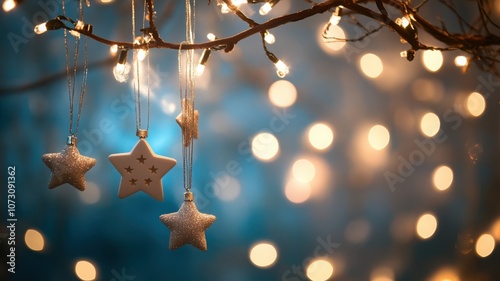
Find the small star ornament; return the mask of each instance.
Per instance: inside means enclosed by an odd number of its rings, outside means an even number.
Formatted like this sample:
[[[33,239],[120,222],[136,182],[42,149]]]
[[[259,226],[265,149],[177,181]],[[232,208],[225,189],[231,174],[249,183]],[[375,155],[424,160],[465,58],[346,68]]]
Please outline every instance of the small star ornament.
[[[176,117],[176,121],[182,130],[183,136],[183,143],[185,147],[189,146],[194,139],[198,139],[199,135],[198,130],[199,114],[198,110],[194,110],[193,106],[187,99],[183,99],[181,103],[182,109],[181,113]]]
[[[164,197],[163,192],[163,188],[161,180],[164,175],[175,166],[177,160],[155,154],[146,140],[147,134],[145,130],[138,131],[139,140],[131,152],[127,153],[113,154],[109,156],[109,160],[122,176],[119,188],[118,198],[124,198],[137,192],[142,191],[159,201],[162,201]]]
[[[84,176],[86,172],[90,170],[96,163],[96,159],[80,155],[79,151],[76,146],[76,142],[77,138],[74,136],[69,136],[65,148],[59,153],[53,153],[45,154],[41,157],[43,161],[52,172],[49,184],[49,190],[67,183],[81,191],[85,191],[86,184]]]
[[[194,198],[192,192],[186,192],[184,195],[184,201],[178,212],[160,215],[160,221],[164,223],[169,229],[171,231],[169,245],[169,250],[174,250],[181,247],[186,244],[189,244],[203,251],[207,251],[207,245],[205,232],[217,218],[213,215],[200,213],[193,201]]]

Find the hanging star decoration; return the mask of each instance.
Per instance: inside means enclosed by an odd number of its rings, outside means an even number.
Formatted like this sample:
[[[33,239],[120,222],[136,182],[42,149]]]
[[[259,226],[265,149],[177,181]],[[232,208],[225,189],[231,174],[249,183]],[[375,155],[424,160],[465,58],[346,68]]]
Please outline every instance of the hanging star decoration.
[[[184,195],[184,200],[178,212],[160,215],[160,221],[164,223],[169,229],[171,231],[169,245],[169,250],[174,250],[179,248],[186,244],[189,244],[203,251],[207,251],[207,245],[205,232],[217,218],[213,215],[200,213],[193,201],[194,198],[192,192],[186,192]]]
[[[143,191],[160,202],[164,199],[163,188],[161,180],[164,175],[176,165],[176,160],[174,159],[158,155],[154,153],[145,138],[147,135],[147,131],[139,132],[140,139],[130,153],[125,153],[113,154],[109,156],[109,160],[122,176],[119,188],[118,198],[124,198],[133,194],[139,191]]]
[[[76,136],[69,136],[65,148],[59,153],[53,153],[45,154],[41,157],[43,161],[52,172],[49,184],[49,190],[67,183],[81,191],[85,191],[86,184],[84,176],[86,172],[90,170],[96,163],[96,159],[80,155],[79,151],[76,146]]]
[[[182,109],[181,113],[175,118],[182,130],[183,136],[183,143],[186,147],[190,145],[193,139],[198,139],[199,134],[198,133],[198,128],[199,112],[193,108],[195,106],[186,99],[182,99],[181,105]],[[192,118],[192,120],[189,119]]]

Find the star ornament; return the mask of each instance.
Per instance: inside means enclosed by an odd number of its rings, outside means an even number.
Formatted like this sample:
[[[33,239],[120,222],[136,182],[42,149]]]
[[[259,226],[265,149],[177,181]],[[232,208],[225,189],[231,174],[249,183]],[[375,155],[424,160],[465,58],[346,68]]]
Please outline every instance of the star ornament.
[[[183,138],[183,143],[186,147],[190,145],[193,139],[198,139],[199,135],[198,130],[199,114],[198,110],[194,109],[192,104],[186,99],[182,99],[182,110],[180,114],[176,117],[176,121],[182,130]]]
[[[119,188],[118,198],[124,198],[137,192],[142,191],[159,201],[162,201],[164,197],[163,192],[163,188],[161,180],[164,175],[175,166],[177,160],[155,154],[148,143],[144,138],[140,138],[135,146],[130,153],[113,154],[108,157],[112,164],[122,176]]]
[[[84,176],[86,172],[90,170],[96,163],[96,159],[80,155],[75,143],[71,144],[67,144],[63,150],[59,153],[53,153],[45,154],[41,157],[43,161],[52,172],[49,184],[49,190],[67,183],[81,191],[85,191],[86,184]]]
[[[184,245],[189,244],[203,251],[207,251],[207,245],[205,232],[217,218],[213,215],[200,213],[193,201],[191,192],[187,192],[185,195],[185,199],[178,212],[160,215],[160,221],[164,223],[169,229],[171,231],[169,245],[169,249],[172,250],[178,249]]]

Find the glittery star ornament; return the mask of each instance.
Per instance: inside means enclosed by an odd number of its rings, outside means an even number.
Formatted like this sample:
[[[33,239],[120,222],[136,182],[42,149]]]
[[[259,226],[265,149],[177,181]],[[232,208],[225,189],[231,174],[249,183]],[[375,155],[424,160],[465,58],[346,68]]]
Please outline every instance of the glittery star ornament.
[[[155,154],[144,137],[141,137],[130,153],[113,154],[109,156],[109,160],[122,176],[119,188],[118,198],[125,198],[141,190],[161,202],[164,197],[163,192],[163,188],[161,180],[166,173],[175,166],[177,160]]]
[[[96,163],[96,159],[80,155],[79,151],[76,146],[76,136],[69,136],[65,148],[59,153],[53,153],[45,154],[41,157],[43,161],[52,172],[49,184],[49,190],[67,183],[73,186],[79,190],[84,192],[86,184],[84,176],[86,172],[90,170]]]
[[[182,110],[180,114],[176,117],[176,121],[182,130],[183,136],[183,143],[186,147],[190,145],[193,139],[198,139],[199,134],[198,133],[198,126],[199,114],[198,110],[194,110],[193,106],[187,99],[183,99],[181,103],[182,103]]]
[[[193,196],[191,192],[186,192],[184,195],[184,201],[178,212],[160,215],[160,221],[164,223],[169,229],[171,231],[169,245],[169,250],[174,250],[186,244],[189,244],[201,250],[206,251],[207,247],[205,232],[216,219],[215,215],[200,213],[193,201]]]

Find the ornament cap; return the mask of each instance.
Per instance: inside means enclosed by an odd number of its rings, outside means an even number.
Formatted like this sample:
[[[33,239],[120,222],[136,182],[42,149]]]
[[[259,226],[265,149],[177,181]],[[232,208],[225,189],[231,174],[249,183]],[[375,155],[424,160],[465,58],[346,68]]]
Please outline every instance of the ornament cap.
[[[77,141],[77,137],[75,135],[71,135],[67,137],[67,142],[66,140],[67,145],[71,145],[76,146]]]
[[[184,201],[187,202],[192,202],[194,199],[194,195],[189,191],[187,192],[185,192],[184,195]]]
[[[147,138],[148,136],[148,132],[147,130],[139,129],[136,132],[136,136],[138,136],[140,138]]]

